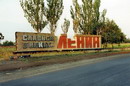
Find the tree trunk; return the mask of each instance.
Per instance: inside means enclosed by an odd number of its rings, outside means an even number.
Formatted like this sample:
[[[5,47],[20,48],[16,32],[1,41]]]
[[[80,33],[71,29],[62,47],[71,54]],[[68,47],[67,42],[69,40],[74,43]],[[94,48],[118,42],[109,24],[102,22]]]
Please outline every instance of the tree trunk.
[[[50,26],[50,30],[51,34],[55,34],[56,26],[55,24],[51,24]]]

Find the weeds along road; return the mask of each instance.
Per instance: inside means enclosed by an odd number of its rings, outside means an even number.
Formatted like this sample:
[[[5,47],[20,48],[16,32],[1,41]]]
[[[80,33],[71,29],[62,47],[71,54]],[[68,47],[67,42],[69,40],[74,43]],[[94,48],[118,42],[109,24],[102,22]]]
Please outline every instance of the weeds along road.
[[[1,86],[130,86],[130,54],[126,54],[122,55],[118,55],[113,57],[118,57],[118,58],[106,60],[99,62],[98,62],[91,64],[84,65],[67,69],[47,73],[34,76],[24,78],[15,80],[13,80],[5,82],[1,82],[0,85]]]

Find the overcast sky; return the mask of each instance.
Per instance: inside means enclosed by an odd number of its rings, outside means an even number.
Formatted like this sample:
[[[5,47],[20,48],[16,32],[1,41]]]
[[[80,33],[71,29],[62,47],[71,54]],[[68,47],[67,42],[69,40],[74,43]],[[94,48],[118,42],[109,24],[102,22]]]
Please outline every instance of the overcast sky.
[[[15,41],[15,32],[35,32],[28,22],[24,16],[23,10],[21,9],[20,5],[19,0],[0,0],[0,31],[5,37],[6,38],[2,41],[8,40]],[[102,9],[107,9],[107,16],[109,19],[113,19],[119,26],[121,29],[126,35],[126,36],[130,38],[130,7],[130,0],[101,0],[101,6],[100,11],[104,10]],[[61,18],[60,22],[63,21],[63,18],[67,18],[70,19],[70,13],[69,15],[70,5],[72,5],[72,0],[63,0],[64,2],[65,7],[64,8],[64,12]],[[73,36],[73,31],[71,27],[68,32],[69,36]],[[58,35],[62,33],[61,29],[58,29],[56,33],[56,35]],[[47,27],[41,32],[45,33],[49,32],[48,29],[48,27]],[[61,26],[59,22],[59,27]],[[71,26],[72,28],[72,23]]]

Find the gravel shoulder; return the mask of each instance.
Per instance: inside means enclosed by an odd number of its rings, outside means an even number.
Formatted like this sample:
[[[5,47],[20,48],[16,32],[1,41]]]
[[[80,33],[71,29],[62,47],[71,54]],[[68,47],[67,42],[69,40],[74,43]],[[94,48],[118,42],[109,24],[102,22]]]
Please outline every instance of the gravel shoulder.
[[[8,71],[0,72],[0,82],[6,82],[8,81],[22,78],[29,77],[41,74],[52,72],[61,70],[71,68],[80,66],[85,65],[93,64],[95,63],[104,61],[109,60],[115,59],[119,58],[123,56],[130,56],[130,54],[119,54],[121,55],[106,56],[100,58],[86,59],[81,60],[74,62],[70,62],[61,64],[59,63],[60,64],[46,65],[41,66],[26,68],[28,69],[21,69],[10,71]]]

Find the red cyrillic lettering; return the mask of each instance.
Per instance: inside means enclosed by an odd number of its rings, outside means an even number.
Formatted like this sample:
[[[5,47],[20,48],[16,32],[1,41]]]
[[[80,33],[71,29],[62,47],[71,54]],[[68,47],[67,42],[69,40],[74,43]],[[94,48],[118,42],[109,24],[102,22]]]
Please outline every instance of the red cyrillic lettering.
[[[77,40],[77,48],[84,48],[84,36],[76,36]]]
[[[92,48],[92,37],[88,36],[84,38],[86,38],[86,48]]]
[[[61,35],[59,39],[58,46],[58,48],[67,48],[67,35]]]
[[[70,39],[68,39],[68,48],[75,48],[77,47],[71,44],[75,44],[75,41],[73,41]]]
[[[99,37],[93,37],[93,47],[95,48],[99,48],[100,47],[99,43],[100,45],[99,41]]]

